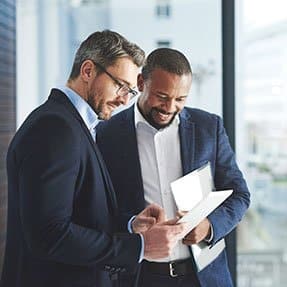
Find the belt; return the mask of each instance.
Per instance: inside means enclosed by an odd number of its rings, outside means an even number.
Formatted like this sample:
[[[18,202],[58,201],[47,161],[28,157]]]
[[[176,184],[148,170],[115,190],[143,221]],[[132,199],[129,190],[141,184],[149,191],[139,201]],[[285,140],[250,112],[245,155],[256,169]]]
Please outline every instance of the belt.
[[[193,265],[191,259],[189,258],[190,259],[180,260],[181,261],[167,262],[162,263],[160,262],[154,262],[144,261],[143,264],[143,268],[147,271],[151,273],[170,276],[173,277],[183,276],[185,275],[194,273]]]

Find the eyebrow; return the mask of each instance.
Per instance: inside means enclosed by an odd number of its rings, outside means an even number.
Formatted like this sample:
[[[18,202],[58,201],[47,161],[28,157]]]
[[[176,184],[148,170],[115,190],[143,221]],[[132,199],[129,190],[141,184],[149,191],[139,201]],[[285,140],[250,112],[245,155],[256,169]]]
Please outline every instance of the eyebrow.
[[[163,92],[159,92],[159,91],[155,93],[158,95],[160,95],[169,97],[169,95]],[[187,95],[183,95],[176,98],[184,98],[188,97],[188,93]]]
[[[130,87],[131,87],[131,83],[127,82],[127,81],[120,78],[118,78],[120,81],[124,83]],[[133,88],[133,87],[132,86],[132,88]]]
[[[110,71],[106,70],[108,69],[102,66],[102,65],[98,63],[93,61],[94,63],[95,64],[99,66],[100,68],[108,73],[117,80],[121,83],[125,83],[128,87],[132,89],[136,88],[136,86],[132,87],[131,88],[131,83],[130,83],[125,80],[114,75]]]

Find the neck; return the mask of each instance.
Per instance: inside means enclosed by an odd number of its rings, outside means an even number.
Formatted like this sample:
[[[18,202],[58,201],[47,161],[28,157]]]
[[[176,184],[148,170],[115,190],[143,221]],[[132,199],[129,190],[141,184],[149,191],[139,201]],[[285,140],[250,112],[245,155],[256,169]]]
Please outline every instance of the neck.
[[[83,98],[83,99],[87,101],[87,98],[86,94],[87,94],[84,88],[84,86],[79,83],[79,80],[75,79],[77,80],[68,80],[66,84],[66,86],[74,91]]]

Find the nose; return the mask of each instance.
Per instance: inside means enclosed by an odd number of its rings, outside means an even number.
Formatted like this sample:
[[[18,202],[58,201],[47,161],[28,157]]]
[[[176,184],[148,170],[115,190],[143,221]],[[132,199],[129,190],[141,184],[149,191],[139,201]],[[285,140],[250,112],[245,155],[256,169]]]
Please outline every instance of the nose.
[[[170,100],[169,100],[163,103],[162,107],[161,108],[167,113],[173,113],[177,110],[176,101],[172,99]]]
[[[127,105],[129,101],[130,97],[128,93],[127,95],[119,96],[119,100],[120,104],[125,105]]]

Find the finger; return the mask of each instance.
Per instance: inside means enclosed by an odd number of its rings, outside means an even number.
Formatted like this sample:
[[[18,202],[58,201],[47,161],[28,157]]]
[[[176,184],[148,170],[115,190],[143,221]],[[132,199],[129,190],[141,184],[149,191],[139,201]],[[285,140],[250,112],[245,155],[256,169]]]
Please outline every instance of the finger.
[[[140,225],[154,225],[156,223],[156,219],[153,217],[145,217],[147,218],[142,218],[140,222]]]
[[[162,222],[162,225],[176,225],[178,220],[178,218],[175,218]]]
[[[191,245],[196,243],[192,241],[194,240],[189,240],[185,238],[182,240],[182,243],[186,245]]]
[[[187,211],[178,210],[176,214],[180,219],[182,217],[187,213],[189,212]]]
[[[166,221],[166,215],[163,209],[160,211],[159,212],[157,216],[157,221],[158,223]]]
[[[156,218],[157,222],[162,222],[166,220],[166,216],[163,208],[156,204],[151,204],[149,207],[149,215]]]
[[[165,222],[169,224],[164,224],[168,226],[170,234],[173,236],[177,236],[178,239],[182,239],[187,233],[187,224],[185,223],[176,224],[175,219]]]
[[[185,241],[186,240],[193,241],[195,237],[194,228],[193,230],[189,232],[189,233],[184,236]]]
[[[157,204],[153,203],[149,205],[146,207],[146,211],[147,209],[150,213],[150,211],[155,212],[157,212],[159,210],[163,210],[163,208]]]

